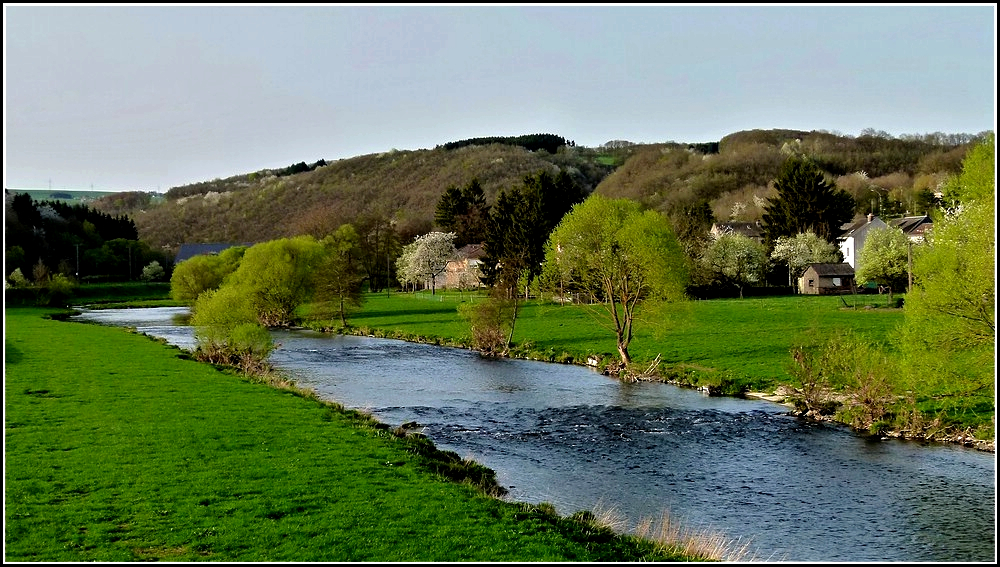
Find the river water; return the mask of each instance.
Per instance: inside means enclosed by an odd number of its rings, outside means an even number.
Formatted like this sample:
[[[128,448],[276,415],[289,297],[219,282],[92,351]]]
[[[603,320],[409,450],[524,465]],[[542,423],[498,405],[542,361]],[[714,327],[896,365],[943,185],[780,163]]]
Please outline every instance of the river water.
[[[512,501],[553,504],[562,516],[581,510],[613,510],[629,529],[645,518],[659,519],[663,513],[695,532],[718,534],[748,551],[743,561],[794,561],[993,562],[996,558],[996,455],[962,447],[863,437],[841,426],[808,422],[788,415],[786,407],[768,402],[706,396],[696,391],[658,383],[625,384],[583,367],[529,361],[486,359],[471,351],[384,339],[329,335],[306,331],[278,331],[272,362],[323,397],[370,413],[391,426],[415,420],[435,445],[493,468]],[[184,308],[84,311],[77,319],[131,327],[184,348],[193,348],[193,330],[183,324]]]

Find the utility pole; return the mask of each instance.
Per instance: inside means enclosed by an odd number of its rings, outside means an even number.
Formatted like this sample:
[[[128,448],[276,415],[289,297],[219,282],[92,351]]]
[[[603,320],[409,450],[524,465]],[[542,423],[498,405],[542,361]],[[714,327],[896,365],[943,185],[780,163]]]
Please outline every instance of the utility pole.
[[[76,277],[78,281],[79,279],[79,244],[75,244],[76,250]]]
[[[912,241],[908,240],[907,244],[908,254],[908,280],[907,293],[911,293],[912,283]]]

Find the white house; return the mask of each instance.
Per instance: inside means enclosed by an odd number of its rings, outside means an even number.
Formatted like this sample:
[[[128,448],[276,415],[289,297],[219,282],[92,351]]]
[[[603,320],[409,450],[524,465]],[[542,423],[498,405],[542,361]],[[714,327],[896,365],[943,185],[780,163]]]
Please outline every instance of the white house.
[[[878,217],[868,213],[867,217],[848,225],[842,227],[843,233],[838,238],[840,251],[842,254],[845,262],[849,264],[855,271],[858,269],[858,261],[860,250],[863,248],[865,240],[869,231],[875,228],[886,228],[887,224]]]

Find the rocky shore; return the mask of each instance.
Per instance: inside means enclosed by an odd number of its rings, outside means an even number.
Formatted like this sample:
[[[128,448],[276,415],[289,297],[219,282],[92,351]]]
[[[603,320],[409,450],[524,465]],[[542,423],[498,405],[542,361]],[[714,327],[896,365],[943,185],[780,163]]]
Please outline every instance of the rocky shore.
[[[881,438],[896,438],[917,441],[956,444],[986,452],[995,453],[995,440],[984,440],[975,438],[971,430],[955,432],[900,430],[894,430],[881,433]],[[814,411],[805,412],[797,410],[794,401],[794,392],[784,387],[779,387],[774,393],[758,392],[747,392],[744,396],[748,398],[759,399],[781,404],[789,407],[790,413],[797,416],[824,422],[838,423],[833,416]]]

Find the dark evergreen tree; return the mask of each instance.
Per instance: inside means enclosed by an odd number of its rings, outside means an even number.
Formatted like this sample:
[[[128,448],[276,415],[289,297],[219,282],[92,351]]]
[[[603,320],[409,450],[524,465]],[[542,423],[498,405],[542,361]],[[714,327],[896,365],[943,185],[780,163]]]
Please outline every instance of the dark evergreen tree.
[[[468,185],[460,189],[454,186],[447,188],[438,203],[435,213],[435,223],[445,231],[457,233],[453,244],[459,248],[468,244],[484,242],[486,226],[489,210],[484,191],[478,179],[473,179]]]
[[[539,275],[544,261],[544,245],[552,231],[571,208],[585,198],[584,192],[567,173],[561,172],[554,177],[543,171],[524,178],[522,185],[500,193],[486,223],[485,240],[485,255],[483,262],[484,282],[488,285],[501,285],[511,290],[522,277],[533,278]]]
[[[765,206],[762,221],[765,235],[769,243],[773,243],[779,236],[792,236],[809,230],[834,243],[840,226],[853,219],[855,203],[853,197],[845,191],[837,189],[833,183],[826,181],[822,171],[808,158],[793,157],[786,161],[774,184],[779,194]]]

